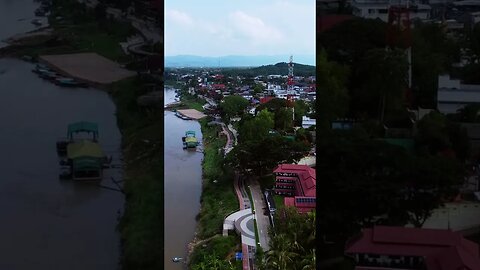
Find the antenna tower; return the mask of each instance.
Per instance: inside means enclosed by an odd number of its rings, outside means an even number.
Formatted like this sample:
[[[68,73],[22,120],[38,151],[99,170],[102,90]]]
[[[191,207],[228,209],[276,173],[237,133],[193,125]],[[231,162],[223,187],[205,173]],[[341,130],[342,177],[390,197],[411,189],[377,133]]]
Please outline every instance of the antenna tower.
[[[294,82],[293,65],[294,67],[293,60],[293,56],[290,56],[289,62],[288,65],[288,71],[287,90],[287,100],[290,101],[291,101],[291,94],[293,91]]]
[[[405,0],[395,1],[395,4],[391,3],[394,1],[389,0],[388,11],[388,18],[387,39],[386,41],[387,47],[393,48],[394,47],[401,48],[405,50],[407,54],[408,68],[408,85],[405,94],[407,102],[410,107],[412,104],[412,94],[411,90],[412,86],[412,70],[411,43],[412,45],[411,37],[410,4],[410,0]]]

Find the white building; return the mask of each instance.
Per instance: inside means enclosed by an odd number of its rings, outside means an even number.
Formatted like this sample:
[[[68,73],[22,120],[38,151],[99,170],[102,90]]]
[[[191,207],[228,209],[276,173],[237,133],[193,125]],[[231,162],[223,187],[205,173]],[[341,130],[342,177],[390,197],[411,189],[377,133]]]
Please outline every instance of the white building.
[[[316,125],[316,119],[313,119],[306,116],[303,116],[302,119],[302,128],[306,129],[312,126]]]
[[[459,80],[455,80],[451,79],[449,75],[440,75],[438,79],[437,102],[437,107],[440,112],[446,114],[456,113],[460,109],[464,107],[469,104],[473,104],[480,103],[480,85],[474,85],[462,84]]]
[[[378,18],[383,21],[388,22],[388,9],[390,1],[386,0],[353,0],[352,3],[353,15],[364,18],[370,19],[374,19]],[[412,20],[416,19],[425,20],[429,19],[430,15],[431,7],[428,5],[415,3],[410,5],[410,19]]]

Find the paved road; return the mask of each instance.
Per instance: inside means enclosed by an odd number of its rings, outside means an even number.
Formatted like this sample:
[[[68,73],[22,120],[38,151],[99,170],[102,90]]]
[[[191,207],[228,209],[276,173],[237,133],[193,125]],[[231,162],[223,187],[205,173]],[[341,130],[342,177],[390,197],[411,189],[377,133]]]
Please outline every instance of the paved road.
[[[257,223],[258,231],[259,235],[260,245],[263,249],[265,251],[269,250],[269,240],[268,231],[270,227],[270,223],[268,215],[264,215],[264,211],[263,208],[267,207],[265,200],[258,182],[251,179],[249,179],[249,183],[255,210],[255,218]]]

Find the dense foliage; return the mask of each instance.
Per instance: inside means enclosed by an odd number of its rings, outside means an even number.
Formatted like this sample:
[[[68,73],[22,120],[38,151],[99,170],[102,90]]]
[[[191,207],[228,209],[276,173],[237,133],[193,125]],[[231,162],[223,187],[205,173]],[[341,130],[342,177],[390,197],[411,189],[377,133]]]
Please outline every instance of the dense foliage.
[[[316,256],[315,252],[316,242],[316,215],[314,211],[307,214],[299,214],[295,208],[286,207],[276,213],[274,218],[275,222],[275,228],[270,233],[270,250],[264,253],[260,251],[257,255],[257,261],[261,270],[281,270],[285,269],[300,270],[312,270],[316,269]]]

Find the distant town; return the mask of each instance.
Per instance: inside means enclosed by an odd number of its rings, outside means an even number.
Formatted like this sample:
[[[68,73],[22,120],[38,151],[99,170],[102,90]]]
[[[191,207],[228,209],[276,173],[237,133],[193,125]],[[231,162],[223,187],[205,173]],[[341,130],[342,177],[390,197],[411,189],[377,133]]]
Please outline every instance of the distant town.
[[[232,246],[215,255],[205,254],[206,250],[218,250],[228,240],[207,241],[207,247],[196,246],[189,262],[193,270],[204,264],[210,265],[217,255],[228,254],[228,249],[235,250],[235,246],[241,243],[241,251],[237,252],[239,263],[246,269],[280,266],[280,270],[294,267],[309,267],[315,270],[315,219],[316,197],[315,149],[316,123],[315,111],[316,91],[315,67],[296,64],[291,61],[253,68],[205,68],[165,69],[166,87],[176,89],[176,100],[164,106],[167,110],[173,110],[178,117],[185,120],[200,119],[203,136],[203,151],[205,155],[203,166],[205,175],[199,224],[200,231],[210,231],[197,236],[196,242],[202,242],[218,233],[222,233],[224,239],[236,234],[242,236],[239,240],[231,242]],[[286,247],[297,256],[295,260],[286,260],[277,255]],[[207,176],[213,159],[224,175]],[[220,153],[210,152],[219,140],[223,140]],[[227,258],[222,255],[215,258],[224,262],[226,267],[233,267]],[[203,112],[199,117],[190,113],[192,109]],[[303,76],[293,75],[297,65]],[[297,246],[289,246],[295,237]],[[218,209],[218,204],[232,206]],[[211,190],[208,185],[215,185],[218,189]],[[209,203],[208,197],[217,198]],[[292,227],[298,228],[292,235]],[[205,139],[206,134],[214,135]],[[215,228],[223,227],[223,232]],[[203,216],[210,216],[206,221]],[[288,245],[283,248],[277,245]]]

